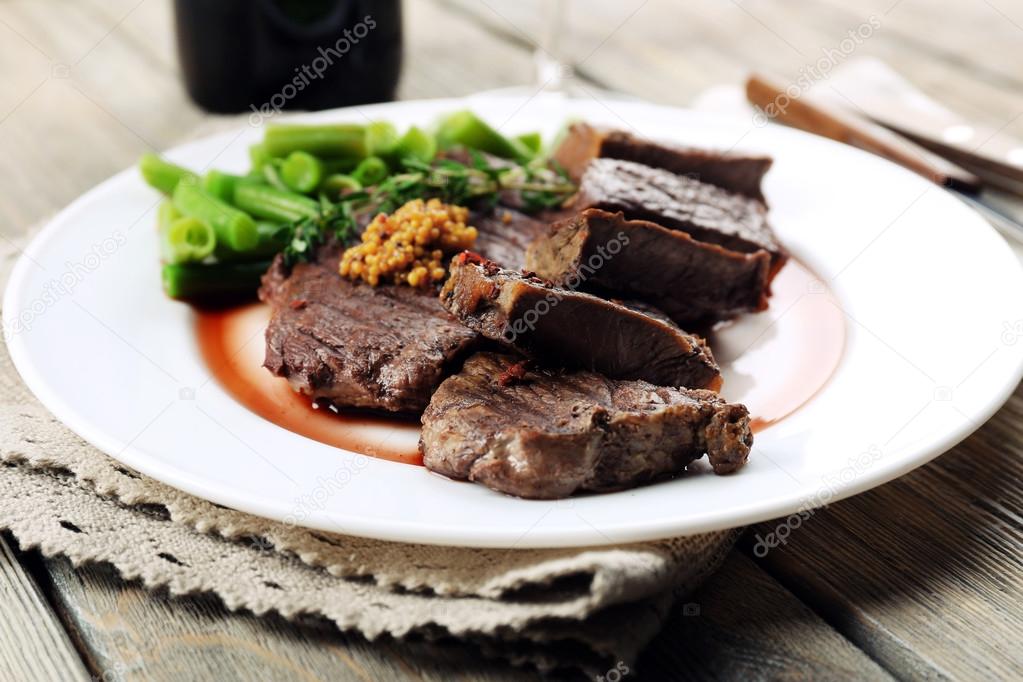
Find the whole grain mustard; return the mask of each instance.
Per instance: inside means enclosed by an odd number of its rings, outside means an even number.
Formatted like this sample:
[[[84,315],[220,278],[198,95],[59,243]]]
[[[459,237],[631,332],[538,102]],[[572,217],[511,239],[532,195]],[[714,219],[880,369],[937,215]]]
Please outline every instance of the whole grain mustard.
[[[417,199],[408,202],[391,214],[379,213],[363,232],[360,243],[346,250],[340,259],[339,274],[352,280],[362,280],[373,286],[383,283],[406,284],[413,287],[426,288],[443,280],[447,274],[444,265],[444,255],[471,248],[477,236],[476,227],[466,225],[468,208],[445,204],[437,199],[427,200]]]

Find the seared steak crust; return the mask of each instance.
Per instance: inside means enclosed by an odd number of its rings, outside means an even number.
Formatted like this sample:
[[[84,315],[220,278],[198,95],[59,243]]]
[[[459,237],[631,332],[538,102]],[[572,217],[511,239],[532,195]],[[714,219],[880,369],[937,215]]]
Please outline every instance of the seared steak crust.
[[[706,453],[716,474],[731,473],[745,464],[752,442],[747,408],[726,402],[710,391],[659,387],[640,381],[618,381],[587,371],[559,373],[517,369],[518,358],[481,352],[469,359],[459,373],[443,381],[423,415],[420,446],[427,468],[452,478],[472,480],[500,492],[527,498],[556,499],[582,491],[609,491],[631,487],[683,471],[686,466]],[[519,379],[510,382],[501,380],[512,370]]]
[[[395,412],[422,412],[437,386],[472,349],[477,335],[445,311],[434,294],[407,287],[389,285],[376,287],[343,279],[337,272],[339,249],[322,249],[316,262],[296,264],[289,274],[279,258],[264,277],[260,297],[274,308],[266,334],[266,368],[277,376],[286,377],[294,389],[313,398],[327,399],[339,406],[377,409]]]
[[[572,125],[553,157],[577,181],[581,178],[589,161],[601,157],[631,161],[655,168],[659,168],[762,201],[761,180],[773,164],[771,157],[693,148],[659,143],[637,137],[625,131],[602,129],[581,122]]]
[[[625,219],[621,212],[613,214],[597,209],[588,209],[572,218],[554,224],[544,236],[533,242],[527,253],[526,269],[562,285],[573,281],[590,291],[621,297],[631,297],[651,303],[680,325],[704,325],[745,312],[765,310],[767,306],[770,257],[766,251],[745,254],[695,240],[684,232],[668,229],[647,221]],[[614,246],[615,253],[610,256],[608,246]]]
[[[718,389],[721,382],[720,372],[703,340],[684,332],[673,324],[596,296],[557,287],[546,280],[505,269],[474,254],[464,253],[452,259],[449,278],[439,297],[448,310],[475,331],[490,339],[503,342],[551,366],[588,369],[619,379],[640,379],[659,385]]]
[[[778,241],[767,222],[765,205],[759,201],[680,175],[628,161],[602,158],[591,161],[587,166],[580,183],[578,194],[571,207],[578,211],[593,207],[610,212],[621,212],[629,219],[648,220],[666,228],[685,232],[697,240],[744,253],[754,253],[762,249],[770,253],[772,261],[771,276],[775,274],[787,258],[787,253]]]

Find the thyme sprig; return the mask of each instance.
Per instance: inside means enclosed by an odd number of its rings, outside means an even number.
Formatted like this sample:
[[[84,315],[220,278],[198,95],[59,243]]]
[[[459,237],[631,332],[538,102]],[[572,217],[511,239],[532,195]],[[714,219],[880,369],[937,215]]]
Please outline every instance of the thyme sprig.
[[[317,216],[300,220],[286,228],[289,238],[284,252],[285,264],[289,265],[312,258],[317,248],[333,236],[345,245],[354,241],[359,237],[359,218],[376,213],[391,213],[412,199],[438,198],[446,203],[481,208],[496,205],[504,193],[516,195],[523,210],[533,212],[561,205],[577,189],[563,170],[555,164],[545,165],[536,164],[522,165],[507,163],[495,164],[474,150],[468,150],[471,166],[452,159],[437,159],[432,164],[413,159],[403,160],[405,172],[392,175],[376,186],[346,194],[335,203],[321,198],[321,211]]]

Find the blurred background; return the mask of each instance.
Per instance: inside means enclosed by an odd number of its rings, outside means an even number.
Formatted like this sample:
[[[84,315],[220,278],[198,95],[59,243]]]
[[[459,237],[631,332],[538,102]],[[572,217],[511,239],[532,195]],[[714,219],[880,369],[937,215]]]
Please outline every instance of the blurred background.
[[[799,3],[783,0],[576,0],[567,4],[556,48],[575,63],[580,84],[589,91],[614,90],[657,102],[685,106],[713,85],[740,83],[752,68],[792,80],[830,49],[837,50],[850,31],[874,17],[878,28],[855,48],[855,55],[880,57],[926,92],[976,122],[1023,138],[1023,3],[1006,0],[809,0]],[[163,149],[203,131],[217,118],[192,103],[183,87],[175,37],[173,3],[168,0],[3,0],[0,4],[0,134],[0,185],[11,200],[0,203],[0,217],[9,238],[113,173],[132,164],[144,148]],[[550,0],[406,0],[403,6],[404,60],[395,95],[399,98],[445,97],[536,82],[534,50],[549,37]],[[220,39],[228,45],[247,29],[239,27]],[[391,2],[365,4],[385,13]],[[300,7],[317,1],[283,3]]]

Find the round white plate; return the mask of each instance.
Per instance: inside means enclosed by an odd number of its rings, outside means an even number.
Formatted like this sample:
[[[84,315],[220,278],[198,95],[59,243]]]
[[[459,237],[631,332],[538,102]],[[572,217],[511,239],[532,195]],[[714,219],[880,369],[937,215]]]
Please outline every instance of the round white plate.
[[[777,161],[765,181],[773,225],[795,256],[812,268],[833,291],[847,321],[846,351],[834,376],[807,406],[758,435],[748,466],[736,475],[718,478],[699,468],[693,475],[629,491],[551,502],[519,500],[432,475],[420,467],[355,456],[286,431],[248,411],[211,380],[198,351],[191,308],[166,299],[160,291],[154,223],[157,197],[130,168],[84,195],[55,218],[27,249],[14,270],[3,304],[4,333],[13,359],[28,386],[55,415],[85,439],[123,463],[172,486],[229,507],[311,528],[410,542],[499,547],[581,546],[644,540],[738,526],[818,506],[884,483],[943,453],[989,418],[1018,384],[1023,366],[1023,274],[1008,246],[981,218],[938,188],[885,161],[847,147],[787,129],[634,102],[483,96],[466,100],[407,102],[320,113],[304,117],[310,121],[388,119],[401,126],[428,122],[441,112],[469,106],[507,132],[541,129],[549,134],[569,115],[687,144],[770,153]],[[168,158],[196,169],[212,166],[237,172],[247,168],[247,147],[262,136],[257,128],[186,144],[167,153]],[[788,314],[773,308],[764,321]],[[809,286],[805,297],[819,295],[819,287]],[[769,320],[760,332],[772,334]]]

